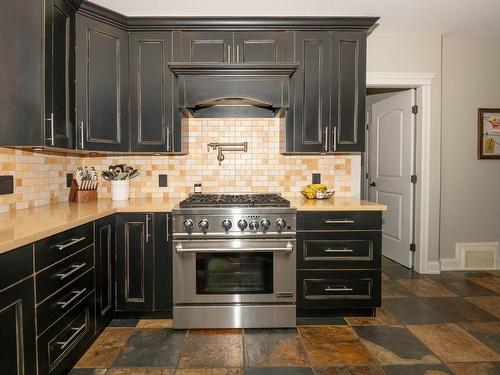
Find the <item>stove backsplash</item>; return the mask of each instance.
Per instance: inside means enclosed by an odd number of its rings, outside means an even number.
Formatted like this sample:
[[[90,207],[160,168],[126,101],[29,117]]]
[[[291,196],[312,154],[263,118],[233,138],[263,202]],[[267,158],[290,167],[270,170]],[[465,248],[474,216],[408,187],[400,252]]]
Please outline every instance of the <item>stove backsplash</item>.
[[[69,191],[66,187],[66,172],[72,172],[76,165],[94,166],[100,170],[107,169],[108,165],[126,163],[139,169],[141,176],[131,181],[131,198],[183,198],[192,191],[195,183],[202,182],[203,192],[279,192],[288,197],[299,196],[300,190],[310,183],[312,173],[321,173],[322,182],[335,190],[337,196],[351,196],[351,163],[353,156],[347,155],[314,156],[310,155],[286,156],[279,153],[279,138],[280,126],[284,126],[281,119],[189,119],[189,154],[181,156],[169,156],[135,155],[86,157],[47,155],[18,150],[0,148],[0,175],[15,174],[15,194],[0,195],[0,212],[3,212],[67,200]],[[248,152],[226,152],[221,167],[218,163],[216,150],[206,151],[209,142],[248,142]],[[99,198],[110,198],[110,184],[102,180],[99,189]],[[168,174],[168,187],[159,187],[159,174]]]

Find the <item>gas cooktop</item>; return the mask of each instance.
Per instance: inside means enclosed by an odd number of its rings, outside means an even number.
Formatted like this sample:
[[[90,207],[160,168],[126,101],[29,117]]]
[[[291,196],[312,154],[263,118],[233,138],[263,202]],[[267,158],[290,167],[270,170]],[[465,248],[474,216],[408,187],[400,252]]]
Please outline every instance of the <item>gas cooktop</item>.
[[[200,207],[204,208],[217,207],[290,207],[290,202],[278,194],[194,194],[179,203],[179,208],[195,208]]]

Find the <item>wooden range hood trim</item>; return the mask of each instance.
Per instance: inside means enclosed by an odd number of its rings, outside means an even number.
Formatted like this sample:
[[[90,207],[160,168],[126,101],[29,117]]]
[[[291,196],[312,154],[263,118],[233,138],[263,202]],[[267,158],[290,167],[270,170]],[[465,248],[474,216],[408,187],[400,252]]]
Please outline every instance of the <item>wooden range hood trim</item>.
[[[284,76],[291,77],[300,64],[298,63],[274,63],[270,64],[252,63],[182,63],[172,62],[167,64],[171,70],[176,76],[187,75],[200,75],[204,76],[217,75],[231,76],[235,75],[248,76]]]

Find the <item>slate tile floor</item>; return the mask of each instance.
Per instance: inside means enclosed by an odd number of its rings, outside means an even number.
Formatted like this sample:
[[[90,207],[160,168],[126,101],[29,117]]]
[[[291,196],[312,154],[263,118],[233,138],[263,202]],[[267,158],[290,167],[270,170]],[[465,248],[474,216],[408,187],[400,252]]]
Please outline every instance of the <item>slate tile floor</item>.
[[[356,317],[321,319],[299,319],[297,329],[246,329],[173,331],[171,320],[140,320],[128,319],[114,320],[81,359],[70,374],[75,375],[280,375],[413,375],[428,374],[487,375],[500,374],[500,275],[499,271],[485,272],[447,272],[440,275],[420,275],[384,258],[383,263],[383,306],[378,311],[376,318]]]

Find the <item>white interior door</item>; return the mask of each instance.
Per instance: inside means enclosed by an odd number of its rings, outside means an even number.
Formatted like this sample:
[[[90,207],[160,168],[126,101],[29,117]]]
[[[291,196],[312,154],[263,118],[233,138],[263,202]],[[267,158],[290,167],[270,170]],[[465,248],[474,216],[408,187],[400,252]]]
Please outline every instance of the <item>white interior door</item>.
[[[370,180],[369,199],[389,206],[387,211],[383,213],[382,240],[382,254],[387,257],[409,268],[412,268],[412,255],[410,248],[413,238],[414,185],[411,181],[411,176],[414,172],[414,142],[415,116],[412,112],[412,107],[415,102],[415,93],[413,89],[399,92],[372,104],[371,122],[369,128],[370,145],[369,154],[369,174]]]

